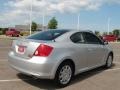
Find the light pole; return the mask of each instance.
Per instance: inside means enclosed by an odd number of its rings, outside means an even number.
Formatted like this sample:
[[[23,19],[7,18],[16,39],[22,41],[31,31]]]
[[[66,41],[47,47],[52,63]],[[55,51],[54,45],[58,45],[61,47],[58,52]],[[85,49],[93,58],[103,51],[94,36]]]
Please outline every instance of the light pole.
[[[107,32],[109,33],[107,33],[109,36],[110,28],[110,18],[108,18],[108,31]]]
[[[32,19],[33,7],[33,0],[31,0],[30,9],[30,28],[29,26],[30,30],[30,34],[31,36],[32,26]],[[44,30],[45,18],[45,14],[43,10],[42,21],[42,30]],[[43,0],[38,0],[41,1]]]
[[[42,29],[44,32],[45,20],[45,14],[43,10],[42,22]]]
[[[77,30],[81,29],[80,28],[80,14],[78,14],[77,21]]]
[[[32,16],[33,4],[33,0],[31,0],[30,9],[30,34],[31,36],[32,26]]]

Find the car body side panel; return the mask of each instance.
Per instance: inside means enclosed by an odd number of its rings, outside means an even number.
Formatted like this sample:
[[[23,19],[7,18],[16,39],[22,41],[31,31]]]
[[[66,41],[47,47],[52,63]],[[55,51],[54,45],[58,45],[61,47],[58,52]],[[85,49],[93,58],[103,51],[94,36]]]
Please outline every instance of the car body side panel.
[[[75,70],[76,68],[75,73],[77,73],[85,69],[86,69],[87,65],[86,58],[87,60],[87,55],[86,54],[87,50],[85,46],[84,48],[84,44],[75,44],[71,42],[66,42],[68,43],[64,42],[61,46],[61,44],[54,44],[56,43],[52,44],[50,44],[54,47],[54,51],[53,51],[51,56],[49,58],[53,59],[54,60],[56,61],[53,61],[57,63],[53,65],[57,65],[55,66],[55,70],[52,71],[55,71],[55,73],[58,67],[63,61],[67,59],[70,59],[74,62],[75,66]]]
[[[104,60],[105,50],[103,45],[91,44],[87,44],[85,45],[87,49],[87,53],[86,53],[88,57],[87,58],[87,64],[88,62],[87,66],[90,67],[97,65],[99,65],[104,64]]]

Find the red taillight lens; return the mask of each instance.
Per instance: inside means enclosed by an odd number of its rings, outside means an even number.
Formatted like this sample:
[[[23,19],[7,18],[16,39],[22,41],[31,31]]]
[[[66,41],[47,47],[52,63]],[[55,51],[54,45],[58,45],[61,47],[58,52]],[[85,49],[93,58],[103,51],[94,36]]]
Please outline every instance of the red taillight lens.
[[[41,44],[37,49],[34,54],[34,56],[41,56],[45,57],[49,56],[53,49],[53,47],[47,45]]]

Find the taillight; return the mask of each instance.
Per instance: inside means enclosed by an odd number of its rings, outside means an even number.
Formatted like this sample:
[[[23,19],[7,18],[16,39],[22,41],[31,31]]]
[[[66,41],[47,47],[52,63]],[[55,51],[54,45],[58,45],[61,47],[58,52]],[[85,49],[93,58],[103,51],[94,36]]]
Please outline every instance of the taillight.
[[[53,49],[53,47],[47,45],[41,44],[36,50],[34,54],[34,56],[41,56],[45,57],[49,56]]]

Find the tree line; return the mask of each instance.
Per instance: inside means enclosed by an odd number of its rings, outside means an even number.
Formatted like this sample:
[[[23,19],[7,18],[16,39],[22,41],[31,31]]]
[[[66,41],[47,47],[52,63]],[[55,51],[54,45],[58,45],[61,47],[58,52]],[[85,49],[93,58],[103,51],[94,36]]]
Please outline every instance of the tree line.
[[[103,35],[108,35],[106,34],[112,35],[116,35],[114,36],[120,37],[120,29],[114,29],[113,31],[108,33],[109,32],[103,32],[102,36]],[[99,31],[95,31],[94,33],[99,36],[101,35]]]
[[[58,23],[58,22],[54,16],[48,23],[47,28],[50,29],[57,29]],[[32,22],[32,26],[31,27],[32,31],[35,31],[37,28],[37,23],[36,22]],[[43,25],[43,27],[44,27],[44,26]]]
[[[58,22],[54,16],[51,20],[50,18],[50,22],[49,20],[47,27],[49,29],[57,29],[58,23]],[[31,27],[31,28],[32,31],[36,31],[38,26],[38,24],[37,23],[33,21]],[[6,30],[8,30],[8,28],[0,28],[0,35],[5,34]]]

